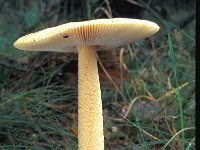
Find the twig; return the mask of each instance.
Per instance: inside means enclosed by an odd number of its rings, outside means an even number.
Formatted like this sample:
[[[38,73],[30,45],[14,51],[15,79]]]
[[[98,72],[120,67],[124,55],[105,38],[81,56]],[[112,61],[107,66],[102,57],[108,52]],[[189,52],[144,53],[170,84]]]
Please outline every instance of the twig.
[[[107,72],[105,68],[101,62],[97,54],[97,59],[101,67],[108,78],[112,83],[115,87],[118,92],[121,93],[122,93],[120,89],[119,88],[112,79],[108,72]]]

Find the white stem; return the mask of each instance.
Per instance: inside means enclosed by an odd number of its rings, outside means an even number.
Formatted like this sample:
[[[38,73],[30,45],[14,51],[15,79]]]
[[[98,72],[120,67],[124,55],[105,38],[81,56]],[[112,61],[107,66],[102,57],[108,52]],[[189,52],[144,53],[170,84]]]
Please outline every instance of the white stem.
[[[77,47],[78,53],[78,77],[79,75],[78,82],[78,114],[79,112],[78,121],[78,142],[79,150],[104,150],[104,145],[103,124],[102,108],[101,93],[99,79],[97,63],[96,52],[96,48],[93,46],[80,46],[82,47]]]

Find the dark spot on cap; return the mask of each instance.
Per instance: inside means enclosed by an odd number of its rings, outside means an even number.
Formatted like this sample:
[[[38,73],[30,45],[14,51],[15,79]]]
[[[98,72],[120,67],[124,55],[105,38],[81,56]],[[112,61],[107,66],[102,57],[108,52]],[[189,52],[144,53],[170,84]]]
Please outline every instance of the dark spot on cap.
[[[64,36],[63,34],[63,38],[68,38],[69,36],[65,34]]]

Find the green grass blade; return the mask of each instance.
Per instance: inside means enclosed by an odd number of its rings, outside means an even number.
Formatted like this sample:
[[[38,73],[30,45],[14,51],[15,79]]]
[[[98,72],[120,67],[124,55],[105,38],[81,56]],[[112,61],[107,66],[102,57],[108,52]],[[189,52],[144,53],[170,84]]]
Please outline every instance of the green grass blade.
[[[183,129],[184,129],[184,118],[183,114],[182,101],[180,91],[178,84],[177,73],[175,62],[175,56],[173,47],[172,40],[170,34],[168,34],[168,44],[170,52],[170,55],[171,63],[174,75],[176,85],[177,91],[176,89],[176,93],[178,97],[178,104],[180,116],[180,120],[181,128],[183,131],[181,132],[182,144],[182,150],[184,150],[184,149],[185,133]]]
[[[91,7],[90,0],[87,0],[87,19],[90,20],[91,20],[92,16],[91,13]]]
[[[195,136],[188,145],[186,149],[186,150],[190,150],[193,143],[195,143]]]

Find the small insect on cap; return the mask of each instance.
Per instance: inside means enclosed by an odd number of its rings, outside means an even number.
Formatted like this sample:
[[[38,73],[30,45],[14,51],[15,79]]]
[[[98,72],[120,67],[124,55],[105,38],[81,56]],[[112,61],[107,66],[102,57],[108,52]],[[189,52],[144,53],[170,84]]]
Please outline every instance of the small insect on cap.
[[[37,51],[49,51],[70,52],[76,52],[76,46],[97,46],[99,50],[106,50],[118,47],[127,44],[149,37],[155,33],[159,30],[159,26],[155,23],[149,21],[136,19],[120,18],[115,18],[113,19],[99,19],[87,21],[78,22],[74,22],[68,23],[54,27],[45,29],[38,32],[32,33],[21,37],[14,43],[14,47],[24,50]]]

